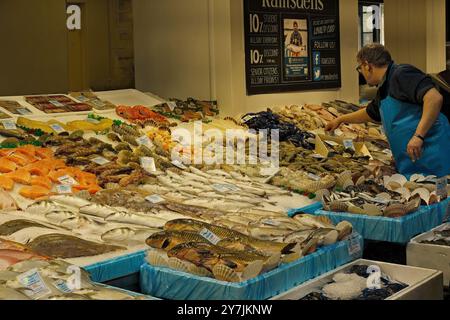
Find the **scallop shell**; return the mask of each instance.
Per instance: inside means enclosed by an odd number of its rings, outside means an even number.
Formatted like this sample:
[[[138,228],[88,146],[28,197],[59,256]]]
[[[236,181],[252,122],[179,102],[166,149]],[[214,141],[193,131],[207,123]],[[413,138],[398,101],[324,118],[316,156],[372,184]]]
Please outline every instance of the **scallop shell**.
[[[366,177],[364,176],[359,177],[356,181],[355,184],[357,186],[358,186],[362,184],[366,181]]]
[[[354,186],[353,180],[351,179],[349,179],[345,181],[342,185],[342,187],[344,190],[351,186]]]
[[[258,261],[254,261],[247,265],[247,266],[241,275],[241,280],[245,281],[246,280],[251,279],[256,277],[262,272],[264,265],[263,261],[259,260]]]
[[[339,187],[342,187],[350,178],[350,180],[352,179],[352,175],[351,171],[347,171],[349,170],[342,172],[338,177],[336,181],[336,185]]]
[[[403,175],[399,174],[396,174],[390,177],[390,181],[394,181],[398,183],[402,186],[409,180]]]
[[[323,245],[325,246],[333,244],[337,242],[339,237],[339,231],[335,230],[332,230],[323,237],[322,244]]]
[[[413,182],[417,182],[420,181],[418,180],[423,181],[425,178],[426,177],[420,174],[414,174],[410,177],[410,181]]]
[[[338,240],[340,241],[349,235],[353,232],[353,227],[351,223],[347,221],[343,221],[336,225],[336,229],[338,230],[339,234]]]
[[[436,185],[434,184],[422,184],[421,187],[426,189],[431,193],[436,191]]]
[[[347,212],[349,208],[349,207],[346,203],[338,201],[332,201],[329,205],[329,210],[335,212]]]
[[[403,199],[409,200],[411,196],[411,194],[410,190],[404,187],[400,188],[399,188],[395,190],[395,192],[401,195]]]
[[[384,210],[384,215],[387,217],[395,218],[405,216],[407,213],[408,215],[408,208],[405,204],[401,204],[397,203],[389,206]]]
[[[413,196],[417,194],[419,194],[422,200],[427,204],[429,203],[430,197],[430,191],[428,189],[424,188],[419,188],[415,190],[411,193],[411,196]]]
[[[415,211],[419,208],[421,203],[421,199],[419,194],[417,194],[412,197],[411,197],[409,202],[406,205],[408,213],[414,212]]]
[[[422,186],[420,185],[419,184],[412,181],[409,181],[405,183],[403,187],[409,189],[411,191],[412,191]]]
[[[322,189],[315,192],[316,196],[316,200],[318,201],[322,201],[324,196],[328,196],[330,195],[330,191],[327,189]]]
[[[364,212],[368,215],[371,216],[382,216],[383,214],[381,210],[378,206],[371,204],[365,204],[363,207]]]
[[[402,186],[399,182],[395,181],[389,181],[386,187],[388,190],[393,191],[397,189],[402,188]]]
[[[362,214],[362,215],[366,214],[366,211],[363,209],[354,205],[349,205],[348,207],[348,211],[349,213],[358,214]]]
[[[163,267],[167,267],[169,266],[167,257],[165,253],[164,252],[160,252],[156,250],[149,250],[147,254],[147,258],[146,259],[149,264],[154,266]]]
[[[191,266],[191,263],[184,261],[174,257],[168,259],[168,264],[170,268],[179,271],[189,273],[189,270]]]
[[[194,275],[196,275],[202,277],[208,277],[212,278],[214,277],[212,273],[208,270],[205,268],[196,266],[196,265],[190,263],[189,265],[188,263],[188,272]]]
[[[435,192],[434,191],[431,195],[430,193],[430,199],[429,197],[428,205],[430,205],[435,204],[439,202],[439,198]]]
[[[392,198],[390,194],[385,192],[383,193],[381,193],[376,196],[377,199],[387,200],[391,200]]]
[[[214,276],[217,280],[229,282],[239,282],[241,281],[239,275],[232,269],[222,264],[218,264],[213,267],[212,272]]]

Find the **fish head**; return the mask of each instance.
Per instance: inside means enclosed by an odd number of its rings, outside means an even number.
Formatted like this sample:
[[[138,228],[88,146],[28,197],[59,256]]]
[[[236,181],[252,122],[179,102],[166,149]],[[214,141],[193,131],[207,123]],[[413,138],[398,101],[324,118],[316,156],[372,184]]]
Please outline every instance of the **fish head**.
[[[174,247],[174,240],[171,234],[167,232],[160,232],[152,235],[146,240],[146,244],[151,247],[157,249],[169,250]]]

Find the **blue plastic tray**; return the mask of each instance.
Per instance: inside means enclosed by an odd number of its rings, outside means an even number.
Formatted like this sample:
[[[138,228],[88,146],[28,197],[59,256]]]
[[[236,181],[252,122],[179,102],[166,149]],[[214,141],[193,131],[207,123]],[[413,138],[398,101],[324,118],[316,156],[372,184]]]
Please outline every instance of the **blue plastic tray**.
[[[362,235],[364,239],[369,240],[381,241],[404,244],[408,243],[411,239],[420,234],[428,231],[442,224],[450,204],[450,198],[440,203],[426,207],[422,207],[414,213],[401,218],[397,218],[377,217],[347,213],[341,213],[318,210],[314,214],[328,217],[336,224],[345,220],[351,223],[356,231]]]
[[[250,280],[240,283],[228,283],[208,278],[200,277],[166,268],[154,267],[146,263],[141,268],[141,289],[144,294],[165,299],[180,300],[264,300],[280,294],[305,282],[362,257],[363,239],[360,235],[355,235],[352,242],[348,240],[319,249],[318,251],[295,262],[283,265],[276,269]],[[350,250],[355,243],[359,245],[360,250],[355,252]]]
[[[83,268],[90,273],[92,281],[101,283],[102,282],[106,282],[131,275],[139,272],[141,267],[145,260],[146,250],[145,250],[116,258],[97,263]]]
[[[296,209],[292,209],[288,211],[289,218],[290,217],[292,217],[301,212],[309,214],[313,214],[317,211],[323,208],[323,206],[321,202],[317,202],[302,208]]]

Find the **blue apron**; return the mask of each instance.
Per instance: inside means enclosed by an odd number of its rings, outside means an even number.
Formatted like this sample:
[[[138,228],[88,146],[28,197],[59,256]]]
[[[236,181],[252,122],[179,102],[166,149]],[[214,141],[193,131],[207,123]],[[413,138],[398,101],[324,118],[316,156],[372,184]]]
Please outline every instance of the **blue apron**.
[[[415,133],[423,113],[423,107],[419,105],[400,101],[388,95],[386,99],[382,100],[380,111],[383,125],[393,153],[398,171],[409,178],[413,174],[417,173],[425,175],[434,175],[440,178],[450,174],[450,125],[448,120],[441,112],[438,119],[430,130],[426,135],[421,158],[413,164],[407,152],[407,146]]]

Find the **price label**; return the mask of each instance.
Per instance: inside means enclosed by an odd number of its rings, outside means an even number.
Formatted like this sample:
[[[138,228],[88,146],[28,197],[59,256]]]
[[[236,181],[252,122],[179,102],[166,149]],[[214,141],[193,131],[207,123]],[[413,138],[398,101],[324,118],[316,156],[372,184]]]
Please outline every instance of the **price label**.
[[[63,104],[56,100],[49,100],[49,104],[50,103],[56,107],[64,107],[64,104]]]
[[[447,177],[442,177],[444,178],[437,179],[436,184],[436,189],[437,197],[438,195],[441,199],[442,200],[447,199],[448,195],[447,188],[448,182]]]
[[[72,187],[71,185],[63,184],[61,185],[59,185],[55,188],[57,188],[57,192],[60,194],[71,194],[72,192]]]
[[[66,131],[62,128],[62,126],[58,124],[57,124],[53,124],[49,126],[57,133],[61,133]]]
[[[325,157],[319,154],[314,154],[312,155],[311,156],[311,157],[319,159],[324,159]]]
[[[161,203],[166,201],[165,199],[158,195],[151,195],[153,196],[149,196],[145,198],[148,201],[154,204],[156,204]]]
[[[315,181],[320,181],[321,179],[320,177],[314,174],[310,173],[308,175],[309,178]]]
[[[137,143],[141,145],[145,146],[149,148],[153,148],[154,146],[154,144],[153,144],[148,136],[145,135],[141,137],[136,139]]]
[[[70,186],[77,185],[78,183],[74,178],[68,175],[66,175],[59,178],[58,179],[59,182],[64,185],[68,185]]]
[[[105,106],[106,104],[102,101],[98,99],[95,99],[89,102],[91,103],[95,106],[101,108]]]
[[[171,112],[172,110],[172,112],[176,109],[177,105],[176,102],[170,101],[171,102],[167,102],[167,104]]]
[[[216,245],[221,241],[221,238],[220,238],[212,232],[206,228],[201,231],[200,232],[199,234],[208,241],[213,244]]]
[[[361,246],[358,233],[352,233],[348,238],[348,252],[351,257],[358,256],[361,254]]]
[[[347,139],[348,140],[344,140],[343,143],[346,149],[351,149],[355,150],[354,144],[353,140]]]
[[[256,117],[255,115],[247,115],[242,118],[243,122],[247,122]]]
[[[157,171],[154,158],[150,157],[144,157],[140,158],[141,165],[144,169],[145,170],[150,173],[153,173]]]
[[[52,284],[54,287],[63,293],[72,293],[73,291],[68,287],[67,282],[61,279],[54,281]]]
[[[175,166],[183,170],[185,170],[188,168],[179,160],[174,160],[173,159],[172,164]]]
[[[337,128],[334,132],[336,136],[342,136],[344,134],[342,130],[338,129]]]
[[[78,96],[77,95],[76,99],[81,102],[85,102],[89,100],[88,98],[82,95]]]
[[[10,120],[5,120],[3,121],[2,122],[2,123],[5,129],[8,130],[13,130],[17,129],[16,124],[15,125],[14,121]]]
[[[87,119],[87,123],[88,122],[95,124],[99,124],[100,122],[99,120],[92,118],[88,117]]]
[[[103,157],[95,157],[97,158],[93,158],[91,161],[100,165],[103,165],[108,163],[111,162]]]
[[[46,285],[37,269],[36,268],[17,276],[18,282],[28,289],[24,293],[32,299],[36,300],[41,298],[51,293],[52,292]]]

